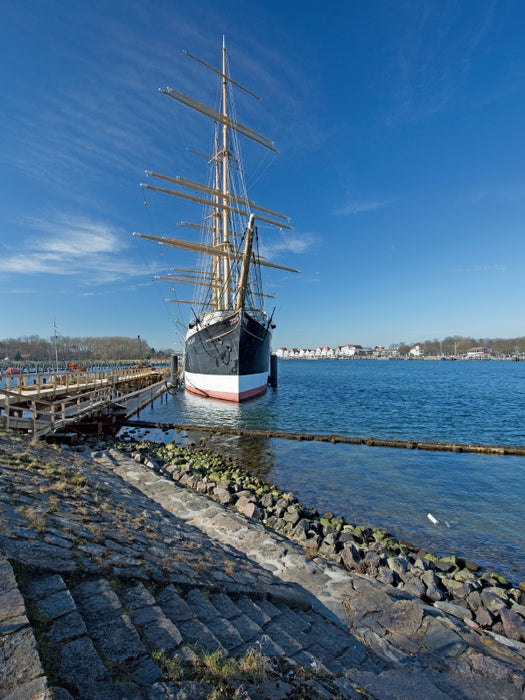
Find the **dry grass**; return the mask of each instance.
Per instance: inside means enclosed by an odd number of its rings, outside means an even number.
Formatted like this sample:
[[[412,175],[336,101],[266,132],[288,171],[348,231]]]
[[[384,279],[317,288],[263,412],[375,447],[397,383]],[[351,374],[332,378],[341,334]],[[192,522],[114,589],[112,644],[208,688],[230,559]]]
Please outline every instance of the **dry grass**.
[[[262,682],[265,678],[270,663],[268,658],[263,655],[260,651],[252,647],[247,650],[247,651],[243,657],[238,662],[239,670],[243,677],[248,677],[253,682]]]
[[[265,679],[270,660],[255,648],[249,648],[243,657],[237,660],[227,656],[226,652],[218,650],[201,654],[198,672],[199,679],[214,685],[219,688],[226,686],[233,686],[241,682],[250,684],[255,683],[260,683]]]
[[[231,579],[235,578],[235,564],[234,562],[230,560],[226,560],[225,562],[224,569],[224,573],[230,577]]]
[[[169,657],[164,650],[156,650],[152,652],[152,660],[159,665],[165,678],[172,682],[176,682],[182,679],[184,674],[179,659],[176,657]]]
[[[43,534],[47,528],[47,524],[46,519],[44,514],[33,507],[27,507],[22,510],[21,513],[25,519],[27,519],[29,522],[39,534]]]
[[[176,682],[185,678],[208,683],[214,687],[213,694],[208,697],[223,698],[232,698],[237,697],[240,684],[247,684],[262,683],[265,679],[271,662],[258,650],[250,647],[241,659],[230,658],[224,650],[207,651],[199,653],[199,659],[193,667],[184,669],[177,656],[169,657],[164,650],[156,650],[152,652],[152,659],[161,667],[164,676],[168,681]]]

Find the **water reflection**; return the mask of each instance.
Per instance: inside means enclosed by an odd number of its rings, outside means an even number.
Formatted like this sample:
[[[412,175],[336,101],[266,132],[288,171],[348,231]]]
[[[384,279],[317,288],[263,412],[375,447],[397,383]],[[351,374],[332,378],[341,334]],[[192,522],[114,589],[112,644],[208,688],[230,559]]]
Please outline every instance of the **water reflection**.
[[[174,416],[176,421],[182,424],[190,424],[199,426],[225,426],[238,428],[242,426],[241,406],[238,404],[212,399],[200,397],[186,392],[178,394],[178,416]]]
[[[246,470],[264,480],[271,481],[270,474],[275,465],[275,454],[270,448],[271,439],[248,436],[232,435],[220,435],[212,433],[195,431],[187,431],[188,440],[196,442],[204,436],[206,448],[233,460]]]
[[[260,430],[275,430],[276,420],[276,412],[278,405],[276,390],[269,390],[266,394],[253,400],[240,404],[201,397],[183,391],[176,395],[170,405],[166,407],[170,421],[183,424],[237,428],[246,428]]]
[[[264,407],[272,404],[271,392],[266,396],[241,405],[197,396],[186,392],[181,392],[165,401],[155,401],[151,408],[141,412],[141,418],[151,420],[168,425],[198,426],[214,428],[220,431],[221,427],[231,429],[250,428],[263,431],[273,429],[274,421],[271,412]],[[275,454],[269,438],[252,436],[219,434],[215,432],[187,428],[184,432],[177,434],[170,430],[143,429],[134,431],[136,439],[149,439],[160,442],[173,441],[184,444],[193,443],[198,445],[202,440],[207,448],[233,460],[252,473],[263,479],[269,480],[269,475],[275,465]],[[247,416],[251,416],[251,420],[247,420]]]

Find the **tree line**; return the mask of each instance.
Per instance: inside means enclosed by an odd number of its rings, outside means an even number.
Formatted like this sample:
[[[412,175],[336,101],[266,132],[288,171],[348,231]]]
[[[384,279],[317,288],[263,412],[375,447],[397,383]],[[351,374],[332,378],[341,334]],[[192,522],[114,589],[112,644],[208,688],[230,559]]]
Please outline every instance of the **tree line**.
[[[62,362],[82,361],[139,360],[170,357],[171,349],[155,349],[144,339],[139,336],[133,338],[116,336],[106,337],[74,337],[60,336],[47,338],[34,335],[0,340],[0,360],[7,358],[14,361],[32,360],[53,362],[56,356]],[[426,355],[462,355],[472,348],[480,346],[488,347],[496,353],[505,354],[525,353],[525,336],[507,339],[476,338],[455,335],[443,339],[425,340],[419,344]],[[403,342],[398,345],[399,353],[406,356],[413,344]]]
[[[8,359],[15,361],[32,360],[30,361],[53,362],[57,356],[61,362],[80,361],[140,360],[166,357],[171,354],[172,350],[156,350],[144,339],[139,337],[132,338],[115,336],[111,337],[75,337],[59,336],[48,339],[36,335],[30,336],[0,340],[0,360]]]
[[[497,354],[511,355],[518,353],[525,353],[525,337],[520,337],[507,339],[495,338],[474,338],[466,336],[456,336],[448,336],[442,340],[436,339],[423,341],[419,344],[426,355],[460,355],[465,353],[470,349],[474,347],[487,347]],[[408,354],[409,351],[413,344],[401,343],[399,347],[400,354]]]

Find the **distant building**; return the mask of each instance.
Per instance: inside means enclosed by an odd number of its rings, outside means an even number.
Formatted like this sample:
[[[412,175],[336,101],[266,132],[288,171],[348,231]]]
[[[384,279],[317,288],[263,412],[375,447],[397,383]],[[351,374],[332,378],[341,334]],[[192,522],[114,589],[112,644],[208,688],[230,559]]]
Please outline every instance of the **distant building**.
[[[414,357],[421,357],[423,354],[423,349],[422,349],[420,344],[418,343],[411,347],[409,351],[409,356]]]
[[[492,350],[486,347],[475,347],[468,350],[466,354],[467,359],[483,359],[492,356]]]
[[[275,355],[280,359],[346,359],[361,356],[377,358],[382,358],[387,357],[393,353],[382,346],[376,346],[373,350],[357,344],[347,344],[333,348],[328,346],[318,347],[316,349],[296,348],[289,349],[285,347],[281,347],[275,351]]]
[[[323,359],[333,358],[335,357],[335,353],[333,349],[328,346],[326,346],[321,348],[317,348],[315,352],[316,357]]]
[[[347,345],[341,346],[338,354],[342,357],[351,357],[355,356],[358,351],[362,349],[360,345],[348,344]]]

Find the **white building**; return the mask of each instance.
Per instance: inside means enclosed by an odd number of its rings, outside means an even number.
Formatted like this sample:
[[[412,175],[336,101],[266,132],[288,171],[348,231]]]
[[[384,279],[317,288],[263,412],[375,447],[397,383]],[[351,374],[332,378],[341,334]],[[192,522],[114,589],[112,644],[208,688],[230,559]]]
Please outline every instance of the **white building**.
[[[358,350],[361,349],[360,346],[357,346],[352,344],[348,344],[340,347],[340,353],[339,351],[340,356],[344,358],[347,357],[351,357],[355,356]]]
[[[466,354],[467,359],[486,359],[492,355],[492,350],[486,347],[475,347],[468,350]]]

